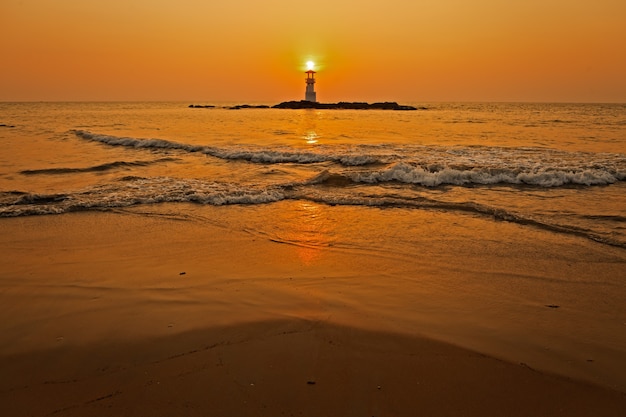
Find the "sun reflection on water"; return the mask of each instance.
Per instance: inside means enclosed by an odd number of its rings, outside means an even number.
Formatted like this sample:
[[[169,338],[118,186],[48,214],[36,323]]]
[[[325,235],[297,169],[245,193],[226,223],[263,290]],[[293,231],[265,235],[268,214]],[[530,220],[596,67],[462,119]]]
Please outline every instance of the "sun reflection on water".
[[[305,141],[307,145],[314,145],[318,143],[321,137],[321,136],[318,132],[317,123],[320,118],[322,118],[322,113],[318,111],[312,111],[309,109],[301,112],[301,117],[299,129],[299,134],[301,138]]]
[[[310,130],[305,133],[304,138],[305,139],[307,144],[314,144],[318,143],[318,137],[319,137],[315,131],[314,130]]]
[[[297,221],[293,222],[289,238],[296,246],[296,251],[297,255],[304,265],[310,266],[321,260],[324,254],[332,244],[332,237],[331,226],[328,220],[324,214],[323,206],[313,203],[303,201],[298,203],[298,208],[296,212],[298,217]]]

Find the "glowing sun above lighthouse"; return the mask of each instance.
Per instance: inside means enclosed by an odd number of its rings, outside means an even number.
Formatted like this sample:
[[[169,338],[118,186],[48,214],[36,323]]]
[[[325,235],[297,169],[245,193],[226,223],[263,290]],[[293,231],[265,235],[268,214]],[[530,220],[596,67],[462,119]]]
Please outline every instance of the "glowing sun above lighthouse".
[[[313,70],[315,63],[312,61],[308,61],[306,62],[307,70]]]

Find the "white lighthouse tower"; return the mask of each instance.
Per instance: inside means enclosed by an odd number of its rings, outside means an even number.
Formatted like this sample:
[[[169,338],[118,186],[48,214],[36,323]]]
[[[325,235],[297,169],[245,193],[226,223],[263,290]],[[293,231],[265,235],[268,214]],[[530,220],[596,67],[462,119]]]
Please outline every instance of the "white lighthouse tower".
[[[305,80],[306,82],[305,101],[317,102],[316,93],[314,89],[315,79],[315,73],[316,73],[313,69],[314,63],[310,60],[307,64],[308,69],[305,73],[307,76]]]

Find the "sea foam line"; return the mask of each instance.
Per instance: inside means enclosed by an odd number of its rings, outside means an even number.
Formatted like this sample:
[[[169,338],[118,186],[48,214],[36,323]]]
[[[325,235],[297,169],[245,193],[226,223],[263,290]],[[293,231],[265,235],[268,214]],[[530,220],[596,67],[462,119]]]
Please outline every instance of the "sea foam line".
[[[532,169],[525,169],[521,167],[504,167],[500,168],[482,167],[470,167],[463,169],[445,167],[432,171],[420,166],[416,166],[405,163],[397,163],[377,171],[347,172],[343,174],[355,182],[366,183],[397,182],[432,187],[443,185],[493,185],[497,184],[530,185],[545,187],[555,187],[567,185],[607,185],[626,179],[626,171],[622,172],[608,168],[563,167],[549,166]]]
[[[265,187],[213,182],[191,179],[181,179],[166,177],[149,178],[127,177],[115,183],[98,185],[74,192],[53,194],[38,194],[22,192],[0,192],[0,217],[11,217],[65,213],[88,210],[103,210],[127,207],[137,205],[165,203],[193,203],[218,206],[227,205],[268,204],[284,200],[302,200],[331,205],[346,205],[388,208],[430,209],[476,214],[497,220],[510,222],[542,229],[552,232],[577,236],[616,247],[626,248],[626,242],[588,230],[572,226],[551,223],[529,217],[500,208],[469,202],[447,202],[425,197],[414,198],[395,195],[364,194],[352,189],[348,191],[344,187],[322,188],[316,186],[326,180],[322,177],[298,183],[290,183]]]
[[[245,147],[221,148],[210,146],[191,145],[162,139],[143,139],[96,134],[82,130],[72,130],[74,134],[80,138],[113,146],[122,146],[140,149],[144,148],[181,150],[193,153],[198,152],[221,159],[230,160],[240,160],[257,163],[293,163],[308,164],[324,162],[333,162],[348,166],[356,166],[377,163],[381,162],[376,155],[353,154],[349,152],[339,153],[329,153],[298,150],[287,147],[264,148],[260,147]]]
[[[246,187],[230,184],[189,179],[185,180],[167,177],[147,178],[127,177],[117,182],[93,186],[85,189],[69,193],[49,194],[41,194],[21,192],[0,192],[0,217],[11,217],[46,214],[55,214],[92,209],[120,208],[135,205],[174,202],[189,202],[212,205],[251,204],[264,204],[282,200],[286,197],[280,187],[263,188],[259,187]]]
[[[606,185],[626,180],[626,155],[621,154],[570,152],[547,149],[522,147],[512,148],[474,146],[470,147],[457,146],[453,147],[438,146],[379,144],[318,146],[310,149],[302,150],[285,146],[268,148],[238,145],[224,148],[184,144],[161,139],[138,139],[96,134],[76,129],[75,134],[79,137],[113,146],[124,146],[136,148],[173,149],[201,153],[225,160],[239,160],[263,164],[286,163],[308,164],[330,162],[346,167],[363,167],[371,169],[351,170],[339,173],[356,183],[396,182],[433,187],[444,185],[474,185],[514,184],[553,187],[572,185]]]

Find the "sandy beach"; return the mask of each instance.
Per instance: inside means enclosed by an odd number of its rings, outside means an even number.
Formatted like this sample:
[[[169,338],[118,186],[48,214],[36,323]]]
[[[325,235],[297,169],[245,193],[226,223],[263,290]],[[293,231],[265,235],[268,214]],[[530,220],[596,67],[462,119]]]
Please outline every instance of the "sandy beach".
[[[626,408],[626,324],[623,250],[585,240],[471,216],[438,212],[336,207],[293,201],[260,207],[248,206],[214,207],[187,204],[130,208],[116,212],[90,212],[3,219],[0,237],[0,315],[0,403],[4,416],[200,415],[407,416],[497,416],[504,415],[621,416]],[[385,251],[388,240],[408,239],[406,253]],[[358,228],[364,236],[356,242],[344,230]],[[261,223],[270,215],[282,220],[269,226]]]

